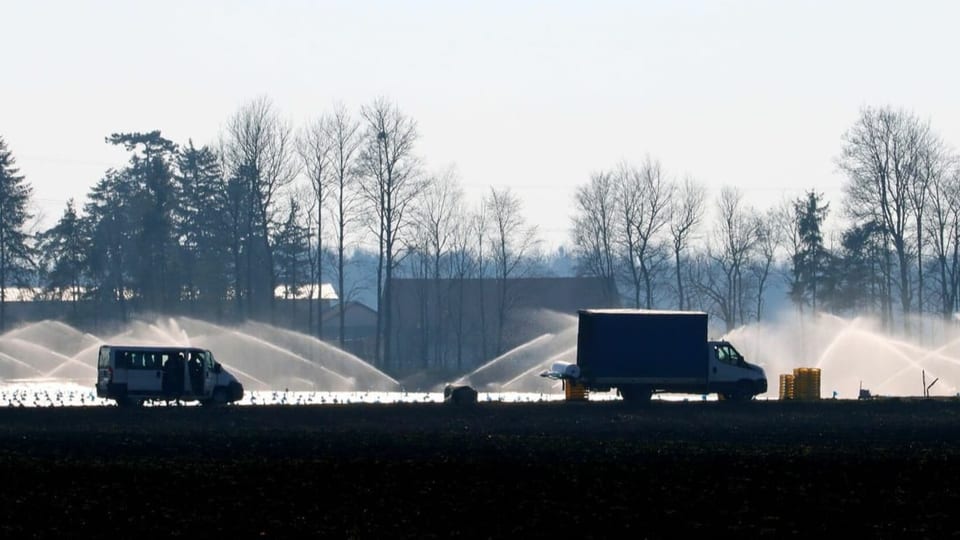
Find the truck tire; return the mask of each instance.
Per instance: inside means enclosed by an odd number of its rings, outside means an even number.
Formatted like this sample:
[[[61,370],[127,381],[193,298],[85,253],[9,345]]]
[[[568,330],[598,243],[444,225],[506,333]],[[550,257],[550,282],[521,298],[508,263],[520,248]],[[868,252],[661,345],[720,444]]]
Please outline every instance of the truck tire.
[[[733,391],[726,394],[726,399],[735,402],[742,403],[751,401],[755,395],[754,386],[751,382],[744,380],[737,382],[735,389]]]
[[[623,400],[632,403],[647,403],[651,400],[652,394],[651,388],[643,385],[625,385],[617,388]]]

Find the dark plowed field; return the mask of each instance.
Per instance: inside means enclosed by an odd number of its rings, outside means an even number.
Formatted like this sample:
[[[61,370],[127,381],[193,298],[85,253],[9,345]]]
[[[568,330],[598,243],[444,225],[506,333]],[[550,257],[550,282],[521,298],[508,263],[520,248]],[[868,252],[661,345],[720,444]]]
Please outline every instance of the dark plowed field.
[[[303,536],[388,538],[403,537],[693,537],[761,536],[944,537],[960,531],[960,401],[901,401],[731,404],[718,402],[654,403],[641,409],[618,403],[481,404],[473,407],[414,405],[115,409],[0,409],[0,538],[81,536],[234,538]]]

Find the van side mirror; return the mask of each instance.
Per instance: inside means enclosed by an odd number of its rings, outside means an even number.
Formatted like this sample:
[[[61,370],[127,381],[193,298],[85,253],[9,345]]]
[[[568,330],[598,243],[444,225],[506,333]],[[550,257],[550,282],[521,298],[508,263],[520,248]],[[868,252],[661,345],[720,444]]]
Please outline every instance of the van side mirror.
[[[222,371],[222,367],[220,363],[215,363],[213,368],[213,372],[217,374],[221,373]]]

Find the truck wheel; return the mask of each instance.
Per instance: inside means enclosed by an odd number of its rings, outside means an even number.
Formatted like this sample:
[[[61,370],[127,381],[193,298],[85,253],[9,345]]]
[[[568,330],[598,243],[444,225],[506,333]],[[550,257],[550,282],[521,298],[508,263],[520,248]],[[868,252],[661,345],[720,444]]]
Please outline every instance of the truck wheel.
[[[620,394],[624,401],[634,403],[646,403],[651,400],[652,392],[649,387],[640,385],[625,385],[618,388]]]
[[[732,401],[739,402],[747,402],[753,399],[755,394],[753,385],[748,381],[741,381],[737,383],[736,388],[732,393],[728,394],[728,398]]]

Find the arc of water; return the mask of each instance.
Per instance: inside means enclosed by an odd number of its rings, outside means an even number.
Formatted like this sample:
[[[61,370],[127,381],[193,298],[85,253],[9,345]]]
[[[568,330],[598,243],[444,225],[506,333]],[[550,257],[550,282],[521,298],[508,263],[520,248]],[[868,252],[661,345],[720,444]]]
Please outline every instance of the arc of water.
[[[505,387],[510,386],[522,378],[527,377],[531,377],[535,375],[537,371],[543,370],[545,366],[549,366],[560,358],[575,351],[576,350],[576,346],[564,350],[550,357],[545,361],[539,363],[531,368],[526,370],[508,381],[501,386]]]
[[[268,389],[271,386],[269,384],[240,369],[235,366],[229,366],[230,371],[237,375],[252,381]]]
[[[243,339],[247,339],[253,341],[266,348],[277,351],[313,368],[339,379],[344,383],[349,385],[353,385],[353,379],[335,371],[310,361],[303,357],[290,351],[288,351],[270,342],[254,336],[243,334],[235,330],[229,330],[229,332]],[[230,365],[232,370],[236,366]]]
[[[369,373],[386,379],[390,382],[399,385],[398,381],[392,377],[371,365],[362,359],[350,353],[323,341],[313,336],[302,334],[289,330],[275,327],[261,323],[253,322],[248,322],[245,326],[263,331],[275,332],[290,339],[305,341],[308,347],[315,347],[320,351],[335,353],[351,360],[362,370]],[[305,359],[314,363],[309,359]]]
[[[921,362],[931,356],[945,359],[957,364],[960,364],[960,359],[949,356],[941,352],[960,343],[960,337],[953,339],[937,348],[932,350],[923,348],[918,346],[911,346],[913,347],[925,351],[923,356],[917,361]]]
[[[911,369],[922,369],[922,366],[907,355],[896,346],[908,346],[911,344],[897,340],[880,340],[877,344],[894,353],[896,357],[907,365],[896,373],[901,374]],[[878,387],[878,390],[891,382],[897,375],[886,378]],[[872,334],[855,328],[855,332],[867,334],[871,337],[875,337]]]
[[[844,336],[855,329],[854,326],[859,319],[855,318],[845,325],[843,329],[836,333],[828,345],[821,353],[814,367],[818,368],[822,368],[823,363],[829,354],[840,340]]]
[[[52,378],[57,376],[59,372],[71,365],[77,365],[87,371],[95,372],[97,368],[90,364],[85,363],[69,358],[63,363],[62,363],[53,369],[44,374],[44,377]]]
[[[508,351],[498,356],[479,367],[469,374],[465,378],[481,373],[492,366],[506,358],[509,358],[536,346],[548,340],[556,334],[547,333],[539,336]]]
[[[20,360],[5,353],[0,352],[0,359],[4,360],[8,362],[28,369],[42,376],[41,372],[36,368]]]

